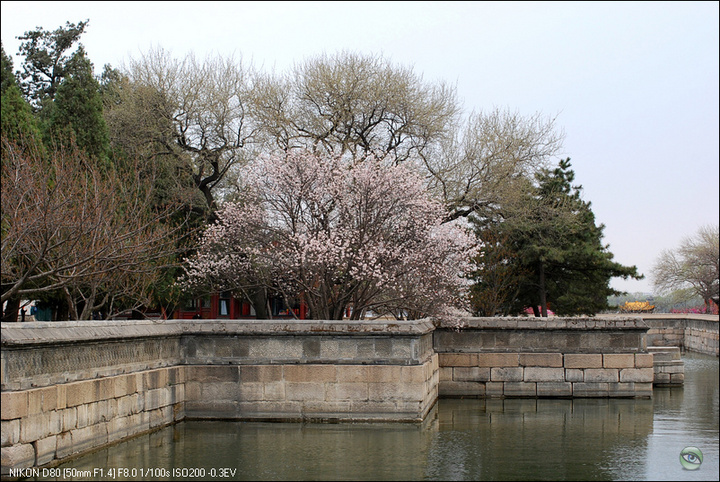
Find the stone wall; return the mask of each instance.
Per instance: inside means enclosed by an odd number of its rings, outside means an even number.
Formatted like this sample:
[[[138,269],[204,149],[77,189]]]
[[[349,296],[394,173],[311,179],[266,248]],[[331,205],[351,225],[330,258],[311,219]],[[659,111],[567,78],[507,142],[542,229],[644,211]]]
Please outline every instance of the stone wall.
[[[5,475],[10,469],[43,465],[188,418],[219,419],[390,421],[416,422],[424,418],[438,397],[438,358],[432,344],[433,325],[429,322],[348,322],[190,321],[170,320],[163,322],[148,321],[2,324],[2,470]]]
[[[648,332],[648,346],[673,346],[718,357],[720,353],[719,319],[717,315],[660,314],[642,315],[650,328]]]
[[[459,330],[448,328],[436,330],[435,351],[439,354],[440,374],[439,396],[451,397],[501,398],[514,397],[623,397],[646,398],[652,395],[653,369],[653,356],[647,352],[646,334],[647,328],[643,320],[637,317],[607,319],[591,318],[474,318],[466,320],[465,326]]]

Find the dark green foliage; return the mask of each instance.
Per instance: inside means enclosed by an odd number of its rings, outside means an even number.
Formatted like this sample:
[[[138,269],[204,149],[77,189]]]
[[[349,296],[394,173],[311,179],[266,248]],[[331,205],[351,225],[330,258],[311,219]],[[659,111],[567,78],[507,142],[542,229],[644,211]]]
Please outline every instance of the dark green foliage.
[[[66,76],[58,88],[48,120],[47,132],[53,140],[74,138],[76,143],[86,154],[102,163],[107,163],[109,152],[109,141],[108,130],[103,115],[103,105],[99,84],[93,74],[93,67],[84,50],[81,46],[68,62],[65,70]]]
[[[4,94],[9,86],[18,84],[13,73],[13,63],[11,58],[5,53],[4,49],[0,43],[1,58],[0,65],[0,94]]]
[[[613,255],[602,242],[604,225],[596,225],[590,203],[580,198],[581,186],[573,186],[574,175],[569,159],[560,162],[554,171],[545,170],[536,176],[537,184],[530,189],[519,205],[506,210],[503,221],[487,222],[476,221],[479,238],[487,237],[504,239],[504,248],[509,254],[494,263],[503,263],[507,271],[511,266],[516,278],[512,281],[517,284],[517,294],[513,297],[508,296],[503,304],[503,312],[516,313],[527,307],[533,307],[536,316],[546,316],[548,308],[560,315],[595,314],[607,308],[607,296],[618,293],[609,286],[610,279],[616,277],[641,279],[636,267],[627,267],[613,261]],[[479,277],[478,287],[487,281]]]
[[[53,99],[60,84],[67,74],[67,64],[70,58],[68,52],[79,39],[90,21],[86,20],[73,24],[67,21],[65,27],[61,27],[51,32],[38,27],[34,30],[25,32],[23,36],[17,38],[22,41],[19,52],[25,59],[22,65],[23,70],[20,74],[22,91],[35,108],[39,108],[44,98]]]
[[[30,106],[23,97],[17,85],[11,84],[3,92],[1,98],[1,127],[3,135],[10,140],[24,144],[31,143],[38,146],[41,142],[41,135],[37,123]]]

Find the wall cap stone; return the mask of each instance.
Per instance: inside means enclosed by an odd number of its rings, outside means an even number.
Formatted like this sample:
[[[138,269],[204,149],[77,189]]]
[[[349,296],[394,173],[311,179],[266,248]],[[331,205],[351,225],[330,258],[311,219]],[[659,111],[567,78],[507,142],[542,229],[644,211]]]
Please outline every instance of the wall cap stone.
[[[639,330],[646,331],[650,328],[641,316],[606,317],[597,316],[599,317],[550,317],[546,318],[524,317],[467,317],[461,319],[460,330],[540,330],[546,331],[559,330],[578,330],[582,331],[605,330]]]
[[[45,344],[70,343],[81,341],[110,340],[191,335],[289,335],[398,336],[417,336],[432,332],[435,328],[431,320],[340,320],[336,321],[318,320],[130,320],[0,323],[2,347]]]

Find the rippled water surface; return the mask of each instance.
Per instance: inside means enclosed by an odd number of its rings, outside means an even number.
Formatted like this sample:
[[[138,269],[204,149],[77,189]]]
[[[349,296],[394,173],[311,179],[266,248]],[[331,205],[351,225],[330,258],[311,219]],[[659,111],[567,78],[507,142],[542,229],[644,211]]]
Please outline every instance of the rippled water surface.
[[[101,450],[57,467],[60,477],[39,477],[34,480],[718,480],[718,357],[684,353],[686,379],[684,388],[655,389],[652,400],[598,399],[558,400],[465,400],[441,399],[424,424],[309,424],[238,422],[187,422]],[[704,457],[700,470],[685,470],[679,463],[679,453],[687,446],[699,447]]]

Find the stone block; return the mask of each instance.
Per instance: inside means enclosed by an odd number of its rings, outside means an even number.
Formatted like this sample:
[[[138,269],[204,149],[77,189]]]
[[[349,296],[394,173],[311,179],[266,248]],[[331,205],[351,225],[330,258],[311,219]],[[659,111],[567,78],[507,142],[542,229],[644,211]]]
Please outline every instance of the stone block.
[[[302,382],[319,383],[336,381],[336,367],[333,365],[285,365],[283,368],[283,379],[287,382]],[[345,369],[346,374],[349,370]]]
[[[286,400],[291,401],[318,400],[325,400],[325,388],[324,383],[311,382],[287,382],[285,387],[286,395]]]
[[[671,378],[669,373],[656,373],[658,372],[654,373],[654,377],[653,382],[656,384],[663,384],[670,383]]]
[[[60,414],[56,411],[43,413],[27,416],[20,420],[20,443],[31,443],[43,438],[60,433],[62,430],[62,420]]]
[[[323,382],[354,383],[367,383],[369,380],[369,370],[376,368],[363,365],[338,365],[333,373],[323,378],[318,380]]]
[[[452,369],[452,380],[462,382],[466,381],[481,382],[490,381],[491,369],[490,367],[456,367]]]
[[[3,469],[8,468],[25,468],[32,467],[35,462],[35,450],[32,444],[20,444],[9,447],[1,447],[1,462]]]
[[[72,407],[64,409],[59,412],[62,422],[62,427],[61,431],[64,432],[77,428],[77,411],[76,407]]]
[[[532,382],[513,382],[509,381],[504,383],[503,393],[505,397],[535,397],[537,393],[537,384]]]
[[[368,384],[368,399],[371,401],[410,400],[419,400],[424,398],[426,392],[424,383],[412,382],[390,382],[388,383],[374,383]]]
[[[328,383],[326,386],[326,401],[361,400],[369,400],[369,392],[368,383],[360,382],[340,382],[338,383]]]
[[[584,381],[588,383],[600,383],[605,382],[609,383],[614,382],[618,382],[619,378],[618,369],[609,369],[603,368],[597,369],[593,368],[589,368],[585,370],[584,377]]]
[[[224,388],[218,395],[222,394],[224,400],[251,401],[263,400],[265,396],[265,383],[261,382],[246,382],[248,383],[234,384],[223,384]],[[286,384],[282,382],[273,382],[276,384],[282,384],[285,388]],[[205,390],[203,390],[203,394],[205,395]]]
[[[56,445],[57,447],[56,435],[51,435],[51,436],[38,440],[33,444],[35,445],[36,457],[35,465],[44,465],[50,462],[56,458]]]
[[[608,397],[614,397],[635,398],[637,394],[635,388],[635,382],[621,382],[617,383],[608,383]]]
[[[239,374],[239,379],[242,383],[249,382],[275,382],[283,380],[283,365],[260,365],[254,366],[250,365],[238,366]]]
[[[97,385],[95,380],[90,380],[86,381],[82,381],[70,383],[66,385],[65,389],[66,406],[69,407],[78,406],[94,402],[97,400],[96,395],[96,389]]]
[[[519,365],[527,367],[563,367],[563,355],[560,353],[519,353]]]
[[[202,389],[204,385],[200,382],[194,381],[189,381],[184,384],[185,390],[185,401],[192,400],[202,400]]]
[[[154,410],[171,404],[170,395],[170,390],[166,387],[164,388],[160,388],[147,390],[145,394],[145,410],[148,411]]]
[[[28,392],[28,414],[35,414],[47,411],[56,410],[58,405],[57,400],[57,390],[55,386],[48,387],[30,390]]]
[[[263,392],[262,399],[270,401],[282,401],[286,399],[285,388],[285,382],[279,381],[272,381],[270,382],[266,382],[262,384]]]
[[[439,379],[440,383],[442,383],[446,381],[452,381],[454,378],[454,368],[452,367],[441,367],[439,370]]]
[[[20,419],[14,419],[12,420],[4,420],[0,422],[1,428],[1,446],[4,447],[13,445],[19,442],[20,438]]]
[[[81,428],[85,427],[89,425],[89,404],[84,404],[74,407],[76,413],[76,428]]]
[[[339,339],[338,342],[338,359],[343,360],[353,360],[357,359],[358,351],[358,342],[354,339]],[[321,354],[322,352],[322,344],[321,346]]]
[[[578,368],[582,369],[587,368],[602,368],[603,365],[602,354],[564,354],[564,368]]]
[[[413,357],[414,353],[413,347],[408,343],[408,341],[402,338],[392,338],[391,341],[392,342],[391,357],[402,360],[409,359]]]
[[[654,364],[654,368],[656,372],[667,373],[684,373],[684,364],[682,360],[677,361],[663,362],[658,362]]]
[[[565,382],[565,368],[556,368],[532,366],[530,367],[525,367],[524,370],[523,380],[526,382]]]
[[[472,353],[439,353],[438,356],[440,367],[478,366],[478,354]]]
[[[73,454],[73,450],[72,439],[71,431],[66,431],[56,436],[56,458],[61,459],[67,457]]]
[[[2,420],[10,420],[25,417],[28,413],[28,391],[21,391],[19,392],[2,392],[0,395],[0,411]]]
[[[481,367],[519,367],[519,353],[480,353],[478,356],[478,361],[477,365]]]
[[[503,397],[504,382],[491,382],[485,382],[485,391],[486,397],[491,398]]]
[[[108,378],[102,378],[98,380],[95,380],[95,388],[96,392],[95,396],[95,400],[106,400],[111,399],[115,397],[115,385],[117,377],[110,377]]]
[[[197,366],[186,366],[186,377],[188,381],[198,381],[203,383],[218,382],[235,382],[239,381],[239,366],[217,366],[199,365]]]
[[[185,381],[185,366],[176,366],[167,369],[168,382],[169,385],[174,385],[183,384]]]
[[[346,400],[336,400],[332,401],[308,401],[302,404],[302,410],[304,415],[310,415],[310,418],[316,419],[322,421],[342,419],[352,413],[351,409],[353,402]],[[361,413],[357,415],[362,415]]]
[[[160,369],[151,370],[144,373],[144,390],[150,390],[158,389],[168,385],[168,368],[158,368]]]
[[[392,365],[374,365],[372,366],[367,366],[367,381],[370,383],[379,383],[394,382],[402,379],[402,366]],[[451,366],[443,369],[449,372],[451,377],[452,371]],[[343,377],[338,375],[338,381],[342,381]]]
[[[424,364],[424,365],[401,366],[401,374],[399,380],[405,382],[423,382],[428,379],[428,366]]]
[[[631,353],[626,354],[603,354],[603,368],[616,368],[620,369],[627,368],[635,368],[635,354]]]
[[[120,398],[135,393],[137,390],[136,376],[130,375],[123,375],[115,377],[114,392],[114,398]]]
[[[244,403],[228,400],[193,400],[185,402],[185,413],[187,418],[210,419],[216,418],[223,419],[231,419],[239,416],[239,407],[242,405],[253,404],[257,402],[244,402]]]
[[[442,397],[474,397],[481,398],[485,396],[485,383],[468,381],[448,381],[440,384],[438,390],[438,395]]]
[[[619,382],[653,382],[654,372],[653,368],[628,368],[626,369],[620,369],[619,374]]]
[[[116,408],[117,416],[121,417],[130,415],[138,412],[138,404],[139,396],[136,392],[117,399],[116,404]]]
[[[163,406],[163,407],[147,412],[149,415],[149,425],[150,429],[156,428],[168,425],[173,422],[173,406]]]
[[[573,383],[573,397],[608,397],[608,392],[609,388],[608,383],[598,382],[580,382],[576,383]]]
[[[670,383],[673,384],[680,384],[684,383],[684,373],[671,373],[670,376]]]
[[[491,368],[491,373],[490,377],[491,381],[496,382],[521,382],[523,379],[523,368],[515,366],[516,367],[505,367]]]
[[[570,382],[584,382],[584,369],[566,368],[565,371],[565,381]]]
[[[653,354],[649,353],[635,353],[635,368],[644,368],[653,367]]]
[[[72,452],[74,453],[83,452],[107,443],[108,439],[107,428],[107,423],[103,422],[101,423],[73,430],[70,432],[72,436]]]
[[[572,397],[572,382],[561,382],[537,382],[537,397]]]
[[[242,402],[238,404],[238,414],[243,418],[248,417],[274,420],[278,419],[291,421],[296,420],[301,421],[303,408],[308,404],[317,402],[320,403],[325,401],[280,401],[276,402],[264,401],[259,402]]]

